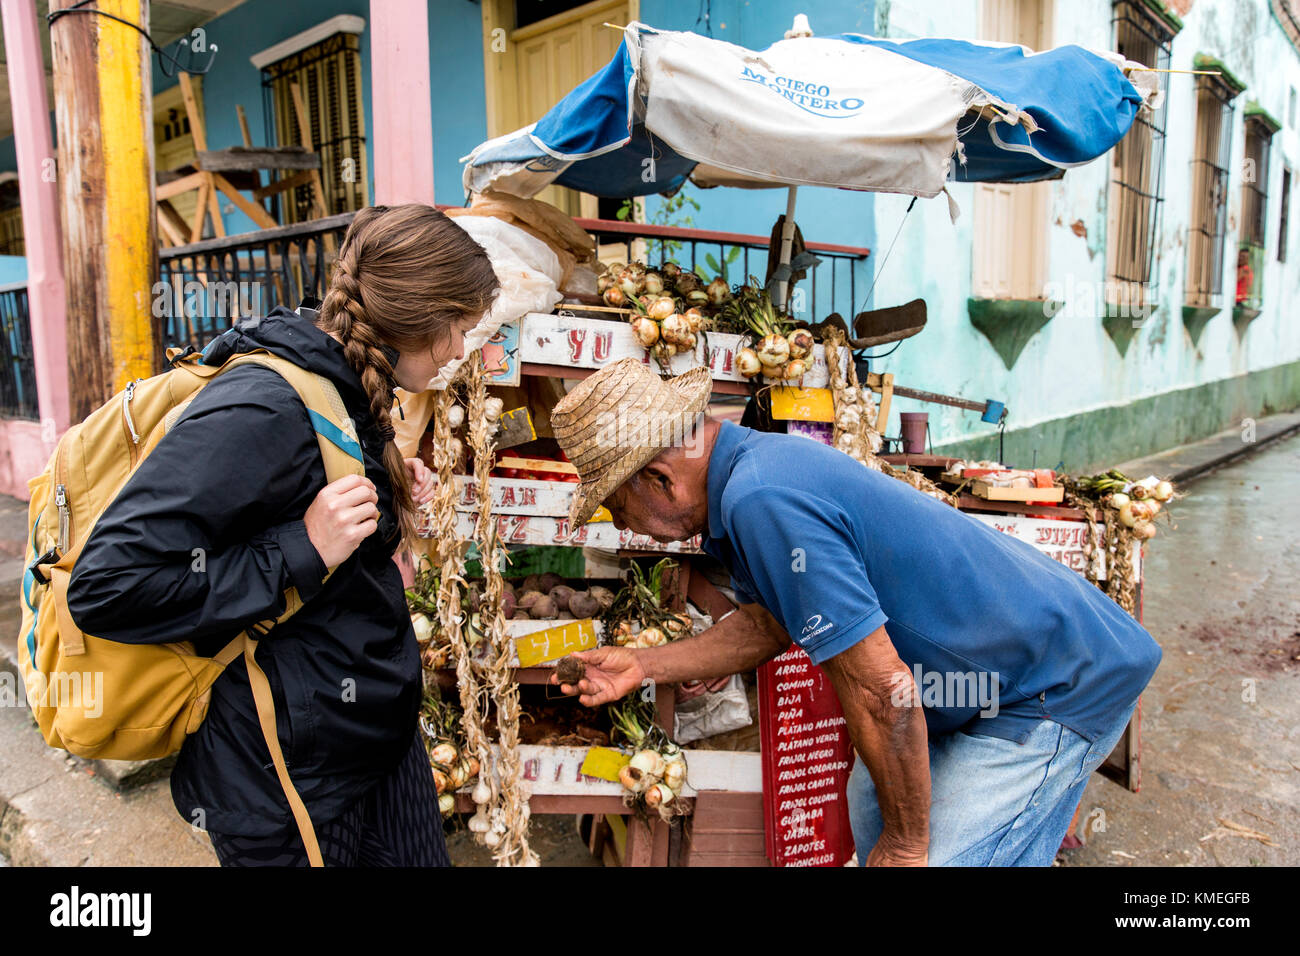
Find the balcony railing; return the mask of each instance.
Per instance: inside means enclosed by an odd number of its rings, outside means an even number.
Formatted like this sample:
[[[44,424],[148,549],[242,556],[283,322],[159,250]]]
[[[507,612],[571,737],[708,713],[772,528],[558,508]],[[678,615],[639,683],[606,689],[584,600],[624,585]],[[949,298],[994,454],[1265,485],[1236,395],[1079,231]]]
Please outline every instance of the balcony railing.
[[[354,213],[344,214],[284,227],[207,240],[162,250],[159,255],[160,283],[155,287],[154,310],[161,320],[163,347],[193,345],[198,349],[242,317],[265,315],[280,304],[295,309],[304,296],[320,297],[327,286],[329,271]]]
[[[26,281],[0,286],[0,417],[13,417],[37,420],[39,416],[32,347],[30,320]]]
[[[279,304],[295,308],[304,296],[321,297],[328,284],[329,271],[353,214],[349,213],[296,225],[218,238],[160,251],[160,285],[155,288],[154,308],[161,321],[164,346],[204,345],[241,317],[265,314]],[[699,269],[708,278],[721,274],[731,284],[741,283],[752,274],[764,279],[770,239],[764,236],[595,219],[576,219],[597,244],[602,260],[640,258],[655,266],[671,258],[684,268]],[[867,248],[809,242],[806,247],[821,260],[795,288],[789,312],[797,318],[817,321],[836,311],[849,319],[865,305],[857,300],[859,290],[865,289]]]

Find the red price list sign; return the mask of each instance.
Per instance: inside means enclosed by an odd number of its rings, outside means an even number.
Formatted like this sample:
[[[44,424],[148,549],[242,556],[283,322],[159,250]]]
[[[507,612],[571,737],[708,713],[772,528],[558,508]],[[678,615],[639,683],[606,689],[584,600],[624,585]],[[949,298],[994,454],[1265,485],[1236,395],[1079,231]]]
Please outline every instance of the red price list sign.
[[[846,797],[846,784],[855,757],[841,708],[828,677],[801,649],[794,646],[758,669],[764,804],[768,858],[777,866],[843,866],[854,851]]]

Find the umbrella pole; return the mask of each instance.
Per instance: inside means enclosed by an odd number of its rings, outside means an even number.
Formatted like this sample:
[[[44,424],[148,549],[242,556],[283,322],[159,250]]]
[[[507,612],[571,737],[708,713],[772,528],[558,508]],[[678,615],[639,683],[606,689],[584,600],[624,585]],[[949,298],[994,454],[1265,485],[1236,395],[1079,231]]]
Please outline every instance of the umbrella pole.
[[[794,214],[796,202],[797,186],[790,186],[788,190],[786,210],[782,231],[779,261],[778,265],[786,265],[790,263],[795,227]],[[781,310],[786,310],[787,291],[789,284],[787,280],[780,280],[777,285],[777,298],[776,307]]]

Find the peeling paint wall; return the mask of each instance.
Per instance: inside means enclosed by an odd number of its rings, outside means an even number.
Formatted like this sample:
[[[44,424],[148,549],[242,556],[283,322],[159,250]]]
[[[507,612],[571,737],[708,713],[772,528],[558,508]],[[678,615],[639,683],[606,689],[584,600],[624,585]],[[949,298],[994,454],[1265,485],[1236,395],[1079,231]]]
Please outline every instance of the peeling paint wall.
[[[1173,40],[1171,69],[1189,70],[1198,51],[1221,59],[1248,87],[1235,101],[1221,312],[1211,319],[1194,347],[1182,321],[1195,113],[1194,76],[1170,74],[1159,252],[1152,279],[1159,308],[1142,324],[1124,356],[1102,327],[1109,162],[1103,157],[1051,184],[1047,298],[1064,300],[1064,308],[1030,341],[1010,372],[968,317],[967,300],[971,294],[974,185],[950,186],[963,214],[951,224],[942,198],[918,201],[876,286],[873,305],[883,308],[922,295],[929,306],[929,327],[872,368],[895,373],[898,383],[971,398],[1004,400],[1009,407],[1008,429],[1017,429],[1294,362],[1299,358],[1300,230],[1294,228],[1298,198],[1293,184],[1289,262],[1276,262],[1282,165],[1300,166],[1300,136],[1287,115],[1289,89],[1300,86],[1300,59],[1272,17],[1266,0],[1201,0],[1185,5],[1184,28]],[[1242,203],[1243,113],[1247,100],[1255,100],[1285,125],[1273,138],[1269,173],[1263,310],[1239,338],[1232,320],[1236,254]],[[934,35],[977,38],[978,3],[955,4],[933,0],[895,0],[877,8],[891,37]],[[1091,48],[1113,49],[1112,4],[1107,0],[1056,0],[1052,12],[1053,46],[1072,42]],[[994,433],[973,413],[901,400],[896,411],[928,410],[935,445]],[[906,197],[876,197],[877,269],[907,205]],[[1167,422],[1151,421],[1151,450],[1174,444],[1173,429]],[[1055,465],[1060,446],[1045,442],[1038,465]],[[1225,409],[1225,416],[1256,414],[1257,409]]]

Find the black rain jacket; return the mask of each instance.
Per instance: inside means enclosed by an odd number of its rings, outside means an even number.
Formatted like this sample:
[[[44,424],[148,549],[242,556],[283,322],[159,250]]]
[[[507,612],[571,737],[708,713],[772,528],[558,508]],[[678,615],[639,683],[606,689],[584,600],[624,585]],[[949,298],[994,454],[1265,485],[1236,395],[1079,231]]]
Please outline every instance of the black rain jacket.
[[[322,586],[327,568],[308,538],[302,516],[327,481],[315,431],[298,393],[273,370],[252,365],[232,369],[204,387],[98,520],[70,579],[69,602],[72,618],[85,633],[130,644],[193,640],[199,653],[209,657],[251,624],[283,613],[285,589],[296,586],[305,606],[259,642],[256,655],[272,686],[280,744],[292,779],[316,824],[333,819],[397,766],[412,744],[421,694],[421,665],[398,568],[392,559],[399,537],[380,437],[359,379],[345,360],[341,345],[314,326],[312,317],[278,308],[265,318],[247,320],[224,334],[206,351],[209,364],[260,347],[333,380],[361,437],[366,475],[377,488],[381,517],[377,528]],[[266,836],[297,831],[261,732],[242,656],[214,683],[207,719],[184,743],[171,778],[173,801],[187,822],[224,835]],[[194,571],[196,548],[203,549],[205,570]]]

